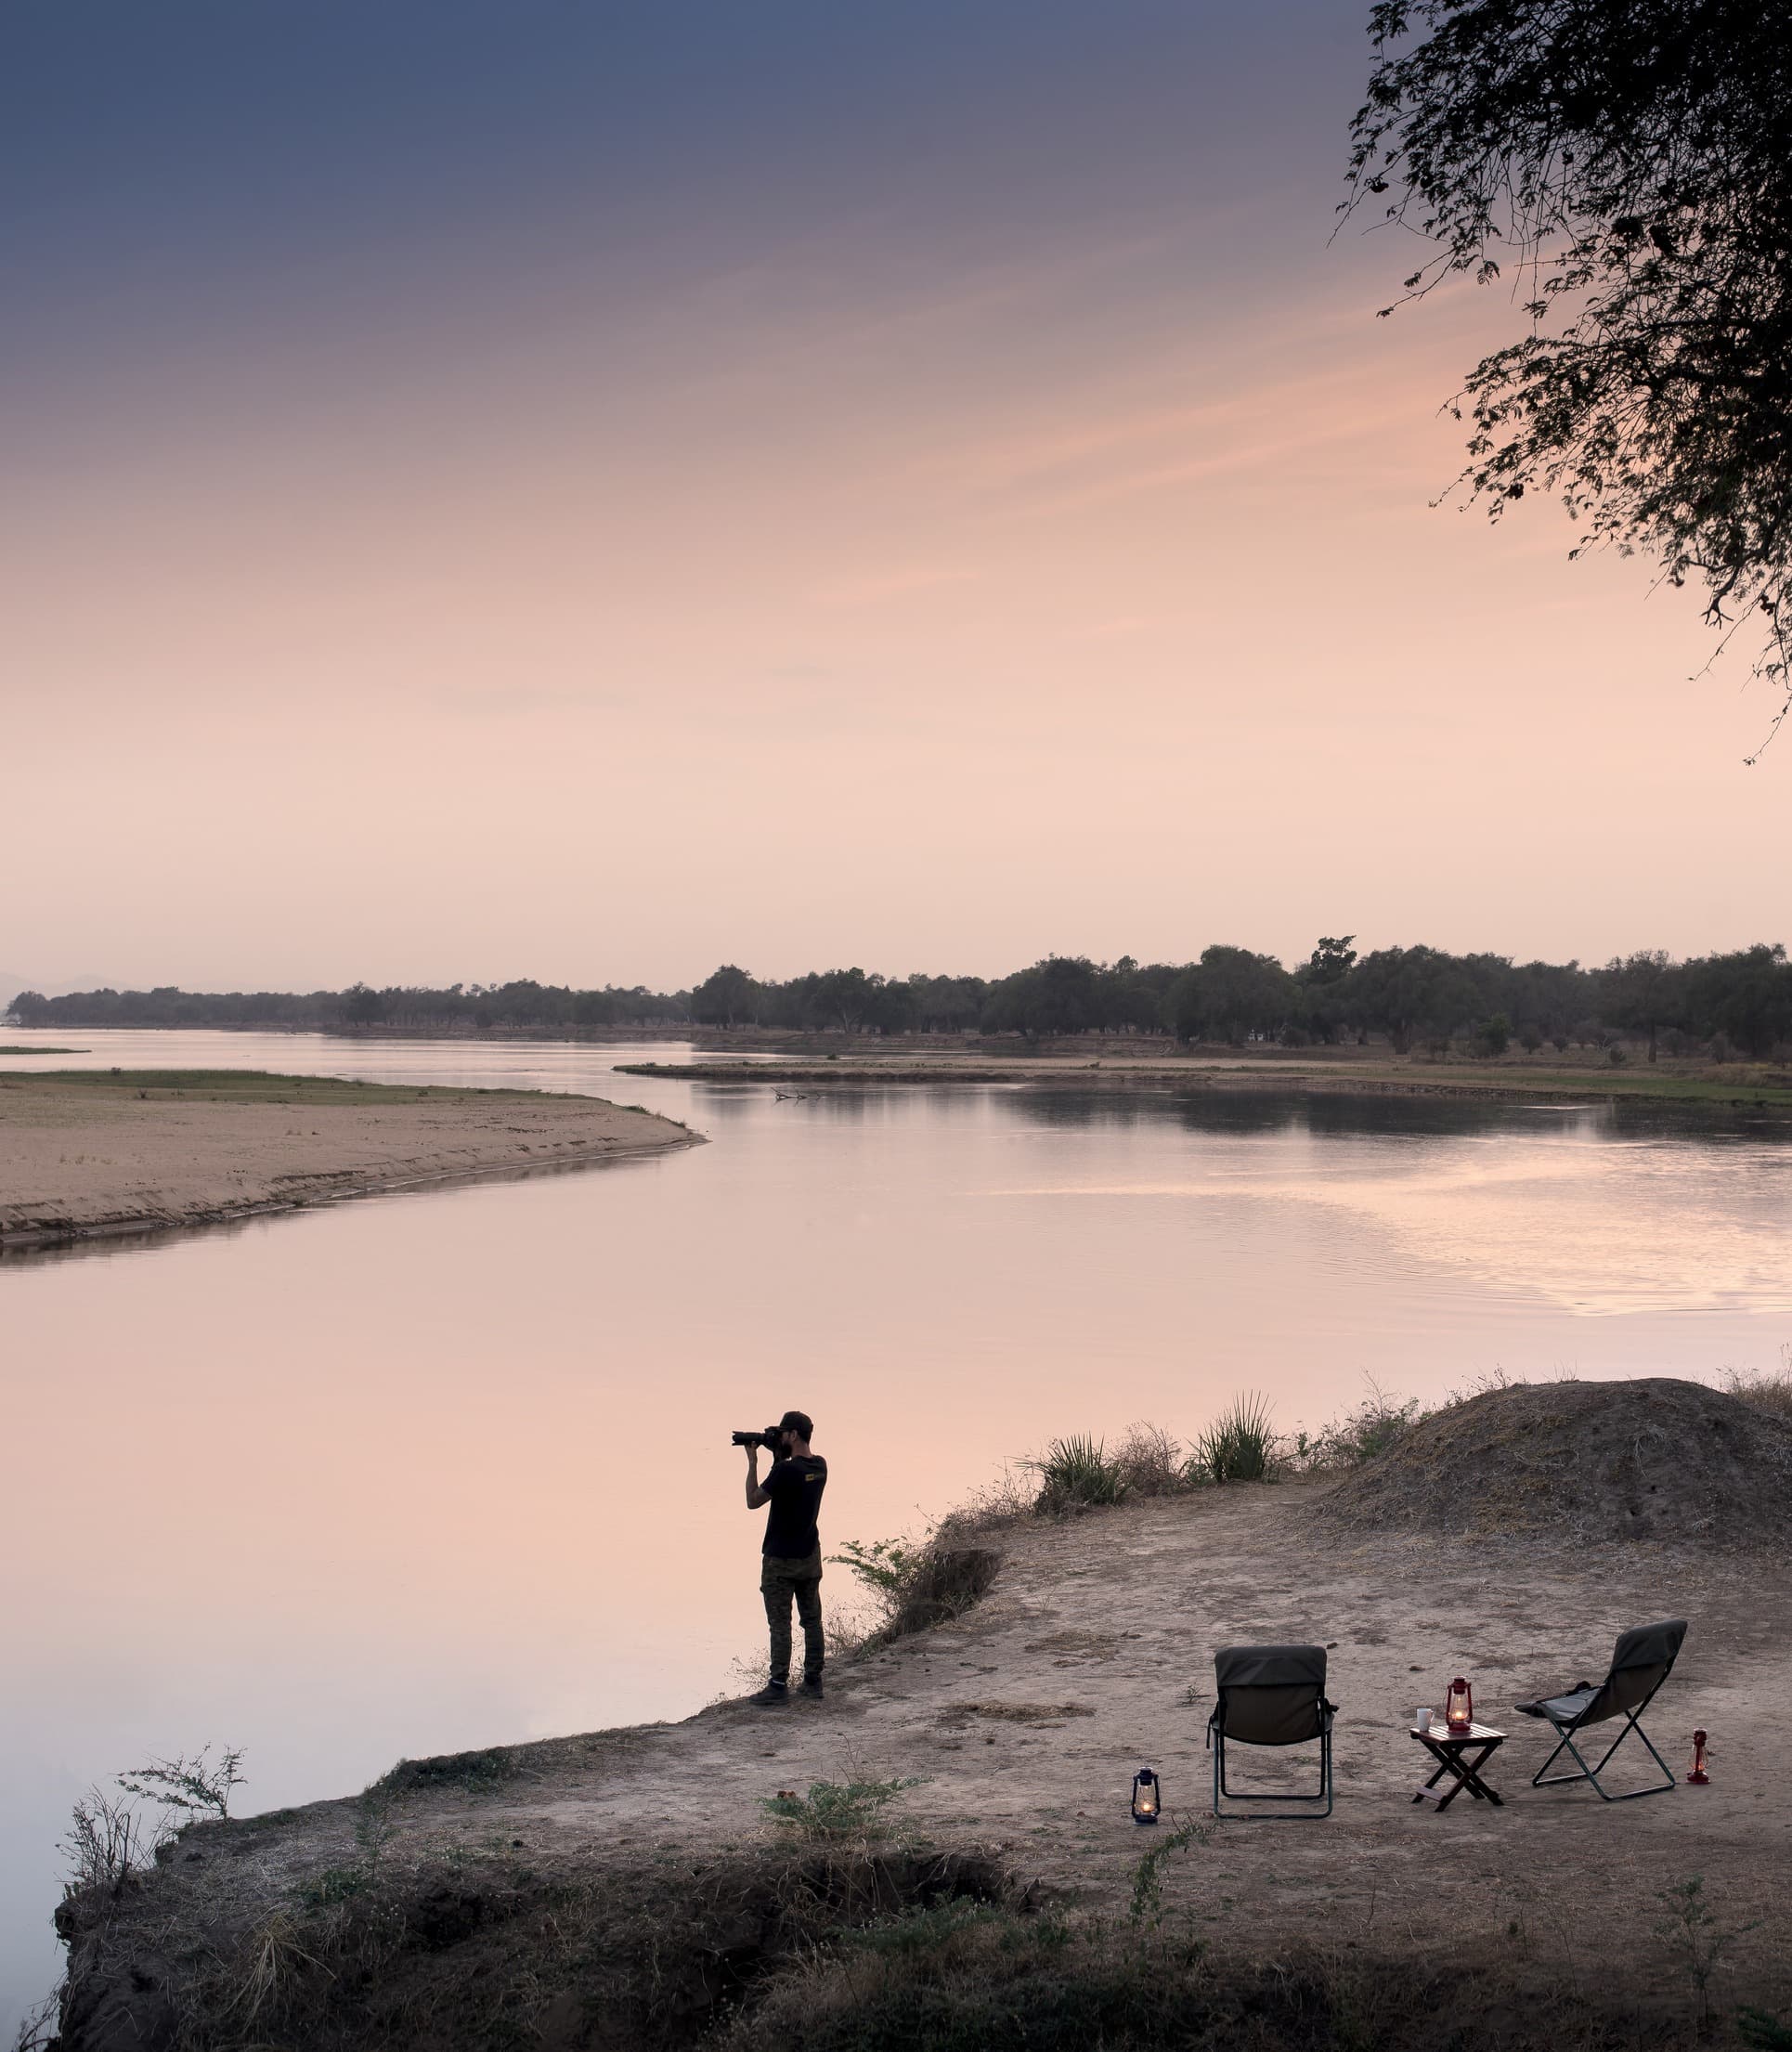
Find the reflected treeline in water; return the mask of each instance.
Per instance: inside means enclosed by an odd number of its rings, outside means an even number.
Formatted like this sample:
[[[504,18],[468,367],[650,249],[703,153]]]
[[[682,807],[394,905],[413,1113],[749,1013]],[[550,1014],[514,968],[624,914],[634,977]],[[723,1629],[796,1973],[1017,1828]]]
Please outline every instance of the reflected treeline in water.
[[[1276,1135],[1425,1139],[1566,1136],[1614,1140],[1681,1141],[1696,1146],[1792,1141],[1792,1121],[1742,1106],[1623,1097],[1546,1101],[1472,1096],[1260,1088],[1184,1084],[1071,1086],[1050,1084],[972,1084],[942,1080],[934,1084],[815,1081],[798,1088],[749,1082],[700,1082],[692,1086],[705,1117],[719,1123],[742,1121],[775,1103],[780,1110],[827,1124],[854,1125],[919,1113],[951,1120],[993,1104],[1018,1122],[1043,1128],[1138,1131],[1167,1127],[1232,1137]]]
[[[1608,1115],[1604,1105],[1539,1110],[1487,1101],[1224,1088],[1192,1089],[1181,1086],[1162,1089],[1019,1090],[1005,1094],[1004,1104],[1026,1122],[1051,1126],[1132,1129],[1166,1126],[1233,1137],[1281,1134],[1346,1136],[1461,1137],[1482,1134],[1557,1129],[1596,1130]]]
[[[1622,1140],[1680,1141],[1699,1146],[1745,1142],[1792,1142],[1792,1122],[1743,1108],[1623,1098],[1554,1103],[1488,1098],[1175,1086],[1159,1089],[1017,1089],[1001,1092],[1001,1102],[1018,1118],[1038,1125],[1126,1130],[1168,1125],[1224,1136],[1305,1133],[1315,1136],[1446,1138],[1564,1135]]]

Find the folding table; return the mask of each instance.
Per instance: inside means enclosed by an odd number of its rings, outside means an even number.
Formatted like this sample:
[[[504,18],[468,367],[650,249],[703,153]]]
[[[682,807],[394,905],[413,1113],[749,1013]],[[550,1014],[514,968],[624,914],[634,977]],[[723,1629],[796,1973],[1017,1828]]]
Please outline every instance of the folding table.
[[[1439,1813],[1465,1788],[1475,1800],[1485,1800],[1500,1808],[1502,1799],[1481,1777],[1481,1770],[1507,1735],[1504,1732],[1474,1722],[1463,1733],[1451,1732],[1446,1724],[1437,1721],[1427,1728],[1410,1727],[1410,1734],[1438,1763],[1431,1777],[1414,1793],[1413,1801],[1435,1799]],[[1441,1795],[1436,1792],[1436,1784],[1448,1774],[1453,1784]]]

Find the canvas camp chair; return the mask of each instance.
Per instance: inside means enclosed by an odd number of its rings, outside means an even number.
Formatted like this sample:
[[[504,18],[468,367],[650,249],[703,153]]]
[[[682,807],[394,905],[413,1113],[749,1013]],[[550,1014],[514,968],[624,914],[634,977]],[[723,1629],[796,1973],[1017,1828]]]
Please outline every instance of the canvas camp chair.
[[[1604,1801],[1620,1800],[1669,1790],[1676,1786],[1675,1776],[1642,1728],[1639,1718],[1672,1669],[1687,1629],[1685,1621],[1674,1619],[1630,1630],[1618,1636],[1608,1675],[1597,1685],[1582,1682],[1557,1695],[1514,1706],[1519,1712],[1547,1721],[1557,1734],[1559,1743],[1533,1780],[1532,1786],[1554,1786],[1587,1780]],[[1640,1737],[1665,1778],[1643,1787],[1614,1794],[1602,1785],[1599,1775],[1631,1731]],[[1622,1730],[1594,1765],[1589,1765],[1576,1743],[1576,1734],[1619,1715],[1625,1720]],[[1565,1747],[1577,1763],[1579,1772],[1552,1775],[1549,1770]]]
[[[1325,1648],[1313,1645],[1223,1647],[1215,1655],[1217,1701],[1208,1721],[1207,1740],[1214,1756],[1214,1813],[1257,1821],[1292,1821],[1302,1816],[1330,1816],[1333,1805],[1331,1732],[1335,1708],[1324,1696],[1327,1665]],[[1289,1793],[1236,1791],[1227,1784],[1227,1745],[1281,1747],[1315,1740],[1320,1747],[1319,1785],[1316,1792]],[[1221,1809],[1222,1798],[1227,1802],[1299,1805],[1298,1809],[1266,1812],[1226,1812]]]

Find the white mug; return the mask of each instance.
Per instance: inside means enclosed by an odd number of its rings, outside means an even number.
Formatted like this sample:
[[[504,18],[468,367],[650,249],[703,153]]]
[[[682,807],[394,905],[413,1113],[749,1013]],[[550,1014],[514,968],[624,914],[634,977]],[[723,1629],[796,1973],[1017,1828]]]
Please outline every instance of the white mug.
[[[1428,1731],[1433,1721],[1433,1709],[1428,1707],[1422,1707],[1416,1711],[1415,1725],[1417,1729]]]

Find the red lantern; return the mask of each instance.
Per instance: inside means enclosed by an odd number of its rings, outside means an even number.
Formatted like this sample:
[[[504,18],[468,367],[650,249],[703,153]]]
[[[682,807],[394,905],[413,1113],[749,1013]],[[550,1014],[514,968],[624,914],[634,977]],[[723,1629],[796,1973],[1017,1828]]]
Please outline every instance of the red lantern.
[[[1703,1729],[1695,1729],[1694,1735],[1695,1749],[1692,1766],[1685,1777],[1687,1782],[1694,1785],[1708,1785],[1709,1777],[1707,1769],[1706,1748],[1708,1734]]]
[[[1454,1735],[1462,1735],[1470,1731],[1473,1721],[1472,1691],[1466,1678],[1458,1677],[1449,1684],[1446,1699],[1446,1722],[1448,1732]]]

